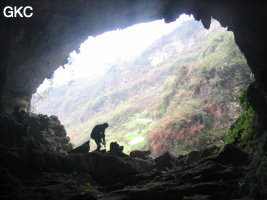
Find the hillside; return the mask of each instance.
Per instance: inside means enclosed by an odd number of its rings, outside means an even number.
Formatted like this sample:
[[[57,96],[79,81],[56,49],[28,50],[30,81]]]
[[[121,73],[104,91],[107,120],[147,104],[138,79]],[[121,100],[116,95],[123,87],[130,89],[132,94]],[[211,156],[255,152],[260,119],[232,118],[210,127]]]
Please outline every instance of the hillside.
[[[152,45],[136,59],[132,61],[126,61],[114,64],[102,77],[98,77],[89,80],[85,78],[75,81],[71,86],[65,85],[53,88],[48,97],[42,100],[36,98],[31,101],[36,112],[57,115],[65,126],[72,143],[78,145],[89,139],[91,130],[96,124],[106,122],[110,124],[106,134],[106,142],[116,141],[125,147],[125,153],[137,149],[151,149],[154,155],[158,156],[168,151],[178,154],[182,154],[191,150],[203,147],[211,140],[217,139],[226,135],[229,128],[237,119],[243,111],[236,100],[239,95],[239,89],[245,87],[251,82],[250,71],[243,56],[234,42],[233,34],[220,27],[219,23],[214,20],[210,29],[206,31],[199,22],[192,20],[186,22],[181,26]],[[91,142],[91,149],[95,149],[94,142]],[[201,139],[203,135],[206,135],[205,139]]]

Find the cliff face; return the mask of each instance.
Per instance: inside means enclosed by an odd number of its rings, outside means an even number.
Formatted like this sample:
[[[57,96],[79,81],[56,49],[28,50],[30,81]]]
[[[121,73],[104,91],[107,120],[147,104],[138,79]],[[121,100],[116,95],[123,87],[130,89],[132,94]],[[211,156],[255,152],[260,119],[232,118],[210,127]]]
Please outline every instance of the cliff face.
[[[202,25],[193,19],[184,23],[154,43],[133,61],[122,61],[113,64],[107,72],[93,81],[88,81],[84,79],[75,80],[71,87],[67,84],[53,87],[47,98],[32,99],[35,112],[58,116],[66,127],[71,141],[75,145],[79,145],[90,139],[90,132],[97,123],[109,122],[110,126],[106,135],[108,143],[113,140],[120,142],[124,146],[125,153],[137,149],[151,149],[153,154],[158,156],[168,151],[178,153],[187,152],[195,148],[202,148],[206,143],[196,145],[196,138],[203,130],[217,130],[218,135],[229,128],[237,120],[242,110],[236,98],[240,96],[239,89],[247,86],[251,81],[250,72],[243,55],[235,44],[232,33],[221,27],[217,21],[213,20],[209,30],[204,29]],[[40,96],[47,96],[41,92]]]

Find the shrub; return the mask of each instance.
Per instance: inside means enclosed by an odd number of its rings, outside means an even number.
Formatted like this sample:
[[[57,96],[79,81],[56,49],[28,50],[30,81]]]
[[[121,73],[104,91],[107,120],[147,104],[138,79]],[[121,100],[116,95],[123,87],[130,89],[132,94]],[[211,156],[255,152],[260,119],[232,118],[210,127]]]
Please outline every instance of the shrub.
[[[247,144],[249,135],[252,131],[252,123],[255,116],[255,112],[254,111],[250,105],[248,101],[246,93],[248,88],[240,89],[241,95],[238,99],[240,104],[244,110],[244,111],[236,122],[231,129],[228,137],[225,138],[225,144],[235,142],[236,139],[237,141],[241,147]]]

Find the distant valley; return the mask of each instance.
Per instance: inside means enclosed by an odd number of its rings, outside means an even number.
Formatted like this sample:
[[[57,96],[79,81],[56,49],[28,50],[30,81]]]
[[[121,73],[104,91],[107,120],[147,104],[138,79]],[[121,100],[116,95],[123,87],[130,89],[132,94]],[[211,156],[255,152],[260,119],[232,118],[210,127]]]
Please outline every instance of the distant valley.
[[[220,26],[218,22],[214,20],[209,30],[204,29],[201,23],[194,20],[184,22],[182,26],[177,28],[154,43],[145,51],[134,60],[115,63],[101,76],[91,79],[82,78],[74,81],[72,85],[62,85],[53,88],[48,95],[42,94],[35,95],[32,101],[34,112],[58,116],[61,122],[65,127],[72,143],[77,146],[90,139],[90,132],[96,124],[108,122],[110,126],[106,133],[106,139],[108,143],[115,141],[124,146],[124,152],[128,153],[133,150],[152,150],[153,156],[158,156],[167,151],[177,154],[184,154],[192,150],[201,148],[210,142],[221,138],[227,135],[228,128],[238,119],[243,109],[239,106],[237,98],[240,94],[239,90],[246,87],[253,79],[245,59],[234,41],[233,34]],[[95,142],[91,140],[91,151],[95,148]],[[201,139],[204,133],[206,139]]]

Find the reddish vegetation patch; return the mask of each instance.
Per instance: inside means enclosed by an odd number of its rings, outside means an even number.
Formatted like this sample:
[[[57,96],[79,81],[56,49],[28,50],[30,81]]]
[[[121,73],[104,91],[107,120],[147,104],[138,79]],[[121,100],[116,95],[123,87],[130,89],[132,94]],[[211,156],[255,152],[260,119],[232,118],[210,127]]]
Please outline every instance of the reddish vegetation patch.
[[[165,129],[157,128],[150,132],[149,137],[150,144],[152,149],[153,153],[157,156],[161,155],[167,151],[170,151],[173,147],[173,141],[177,141],[178,143],[182,143],[186,140],[190,141],[189,145],[193,145],[193,144],[198,133],[204,126],[203,124],[197,125],[193,124],[188,127],[180,129],[179,132],[175,131],[176,125],[175,123],[169,123],[166,127]]]
[[[210,114],[211,115],[217,115],[215,114],[219,112],[217,111],[221,112],[221,107],[220,109],[219,105],[214,102],[211,103],[207,104],[205,104],[202,108],[202,110]]]
[[[192,126],[188,128],[188,135],[186,136],[190,137],[187,139],[192,139],[196,137],[197,133],[202,129],[204,128],[204,125],[202,124],[200,125],[192,125]]]

